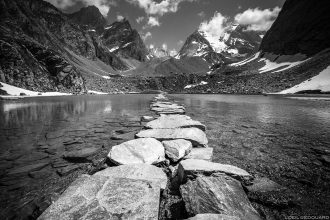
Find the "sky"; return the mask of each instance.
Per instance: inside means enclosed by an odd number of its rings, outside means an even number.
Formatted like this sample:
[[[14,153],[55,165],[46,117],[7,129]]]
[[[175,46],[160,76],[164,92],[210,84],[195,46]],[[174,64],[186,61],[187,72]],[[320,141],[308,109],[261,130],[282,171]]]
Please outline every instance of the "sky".
[[[128,19],[132,27],[138,30],[147,47],[155,47],[167,49],[173,53],[179,50],[188,36],[197,30],[201,30],[206,31],[217,37],[224,33],[229,24],[233,22],[246,25],[248,30],[257,30],[264,31],[268,30],[276,18],[286,0],[46,0],[54,5],[66,13],[72,13],[88,5],[95,5],[106,18],[109,24],[113,22],[124,18]]]

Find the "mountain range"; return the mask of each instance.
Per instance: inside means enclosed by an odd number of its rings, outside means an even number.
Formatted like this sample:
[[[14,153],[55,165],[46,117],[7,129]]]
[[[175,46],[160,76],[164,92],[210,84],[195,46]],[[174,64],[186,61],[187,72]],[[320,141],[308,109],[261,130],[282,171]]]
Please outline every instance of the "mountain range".
[[[40,0],[0,0],[0,81],[17,87],[41,92],[54,91],[83,94],[91,90],[107,92],[138,92],[148,89],[160,89],[177,92],[251,93],[276,92],[288,89],[317,75],[329,65],[329,52],[325,49],[329,48],[329,16],[327,12],[329,8],[325,0],[320,0],[313,4],[307,0],[287,0],[273,25],[268,32],[252,31],[245,26],[234,23],[230,24],[221,36],[213,36],[199,29],[188,36],[178,54],[174,56],[164,49],[154,48],[147,48],[137,30],[132,27],[126,18],[109,25],[96,6],[88,6],[72,14],[66,14],[47,2]]]

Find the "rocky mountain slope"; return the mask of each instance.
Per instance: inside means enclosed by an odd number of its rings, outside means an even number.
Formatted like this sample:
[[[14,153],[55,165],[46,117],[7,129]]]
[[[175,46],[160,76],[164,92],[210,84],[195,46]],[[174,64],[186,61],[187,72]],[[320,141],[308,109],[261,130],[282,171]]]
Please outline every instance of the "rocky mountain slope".
[[[136,30],[132,29],[127,20],[113,23],[113,28],[104,28],[105,22],[104,18],[96,7],[87,7],[71,15],[66,15],[49,3],[41,0],[0,0],[0,55],[1,81],[18,87],[40,92],[51,91],[57,91],[75,93],[86,93],[86,82],[95,76],[106,79],[120,71],[127,70],[131,68],[128,62],[140,62],[146,59],[147,50]],[[118,50],[113,50],[114,46],[118,46]]]

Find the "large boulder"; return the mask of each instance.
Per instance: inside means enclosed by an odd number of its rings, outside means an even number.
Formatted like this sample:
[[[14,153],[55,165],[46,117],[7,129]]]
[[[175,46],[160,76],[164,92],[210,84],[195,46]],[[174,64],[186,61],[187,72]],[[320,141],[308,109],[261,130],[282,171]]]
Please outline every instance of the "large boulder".
[[[201,160],[212,161],[213,153],[213,148],[207,147],[209,148],[193,148],[188,155],[185,156],[184,159],[197,159]]]
[[[232,165],[215,163],[204,160],[191,159],[187,159],[180,162],[178,169],[178,173],[180,181],[183,182],[187,181],[188,176],[189,177],[195,177],[200,174],[211,175],[211,174],[222,173],[244,182],[245,183],[250,183],[253,178],[248,172],[242,169]]]
[[[153,129],[143,130],[136,134],[136,137],[141,138],[153,138],[157,139],[161,141],[170,140],[180,139],[184,139],[192,142],[193,146],[198,146],[207,147],[208,141],[205,133],[201,130],[197,128],[181,128],[177,129]]]
[[[189,154],[192,148],[192,146],[191,142],[183,139],[176,139],[178,140],[164,141],[162,142],[165,149],[165,152],[168,157],[174,162],[176,162],[183,158],[185,155]]]
[[[86,175],[82,175],[68,187],[58,200],[49,207],[38,219],[41,220],[51,220],[94,219],[158,219],[160,195],[160,187],[153,182],[139,179],[117,178],[112,178],[107,176],[97,175],[92,176]]]
[[[193,215],[206,213],[210,213],[221,214],[238,217],[245,220],[257,220],[261,219],[257,211],[253,208],[248,199],[242,187],[240,182],[228,176],[224,175],[221,175],[216,177],[212,177],[198,176],[194,181],[189,180],[186,184],[181,185],[180,190],[182,197],[185,203],[186,209],[189,215]]]
[[[157,119],[147,123],[145,126],[146,128],[155,129],[161,129],[180,128],[186,128],[195,127],[200,129],[204,131],[206,130],[205,125],[204,125],[198,121],[192,120],[189,116],[181,115],[163,115]]]
[[[93,175],[96,176],[103,176],[113,178],[124,178],[140,180],[145,180],[153,182],[158,185],[159,185],[161,189],[165,189],[165,188],[167,184],[167,177],[163,170],[162,169],[152,165],[142,164],[133,164],[129,165],[123,165],[115,167],[108,168],[97,173]]]
[[[124,164],[138,164],[142,163],[149,164],[156,164],[165,161],[165,151],[162,143],[153,138],[141,138],[125,142],[119,145],[113,146],[108,155],[108,158],[114,163],[119,165]]]

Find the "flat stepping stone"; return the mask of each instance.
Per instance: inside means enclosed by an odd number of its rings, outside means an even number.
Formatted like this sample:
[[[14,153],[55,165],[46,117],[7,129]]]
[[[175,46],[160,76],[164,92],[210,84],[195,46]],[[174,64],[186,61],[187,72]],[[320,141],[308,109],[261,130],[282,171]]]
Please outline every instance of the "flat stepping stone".
[[[153,108],[162,108],[177,109],[184,109],[182,110],[186,109],[184,107],[177,104],[171,103],[155,103],[150,106]]]
[[[161,162],[165,160],[165,151],[163,146],[161,142],[157,141],[156,139],[147,137],[148,138],[144,138],[136,139],[129,141],[123,143],[119,145],[113,146],[108,155],[108,158],[114,163],[118,165],[131,164],[139,164],[143,163],[148,164],[156,164]]]
[[[189,154],[192,148],[192,143],[189,141],[182,139],[176,139],[178,140],[164,141],[162,142],[163,146],[164,146],[166,155],[172,160],[170,161],[176,162],[183,158],[185,155]]]
[[[208,141],[205,133],[201,130],[197,128],[181,128],[177,129],[153,129],[143,130],[136,134],[136,137],[141,138],[154,138],[161,141],[180,139],[184,139],[192,142],[193,146],[196,146],[207,147]]]
[[[96,176],[103,176],[113,178],[123,178],[139,180],[145,180],[153,182],[158,185],[159,185],[161,189],[165,189],[165,188],[167,184],[167,177],[163,170],[162,169],[152,165],[142,164],[132,164],[130,165],[123,165],[115,167],[108,168],[94,174]]]
[[[150,110],[153,111],[154,111],[158,113],[159,114],[185,114],[185,110],[184,109],[174,108],[165,108],[155,107]]]
[[[212,161],[213,153],[213,148],[207,147],[209,148],[193,148],[188,155],[185,156],[184,159],[196,159],[201,160]]]
[[[205,125],[204,125],[198,121],[192,120],[189,116],[183,115],[162,115],[162,116],[155,120],[148,122],[145,126],[146,128],[155,129],[164,129],[183,128],[188,128],[193,127],[201,129],[203,131],[207,130],[206,129]]]
[[[186,209],[189,215],[193,215],[205,213],[219,213],[227,215],[232,216],[238,217],[239,219],[250,220],[260,220],[262,219],[257,212],[252,206],[246,195],[244,190],[240,182],[226,175],[215,177],[210,177],[200,176],[195,179],[197,180],[190,180],[185,184],[180,186],[180,191],[185,204]]]
[[[97,175],[92,176],[86,175],[82,175],[69,186],[56,202],[51,205],[38,219],[41,220],[56,220],[61,219],[65,220],[74,219],[158,219],[159,211],[160,191],[160,187],[149,181],[139,179],[117,178],[112,178],[107,176]]]
[[[248,172],[238,167],[226,164],[215,163],[204,160],[191,159],[187,159],[180,162],[178,169],[178,172],[179,178],[181,182],[185,182],[187,180],[187,176],[191,176],[193,177],[197,175],[198,174],[204,174],[208,175],[216,173],[223,173],[241,181],[245,181],[250,182],[253,178]]]

